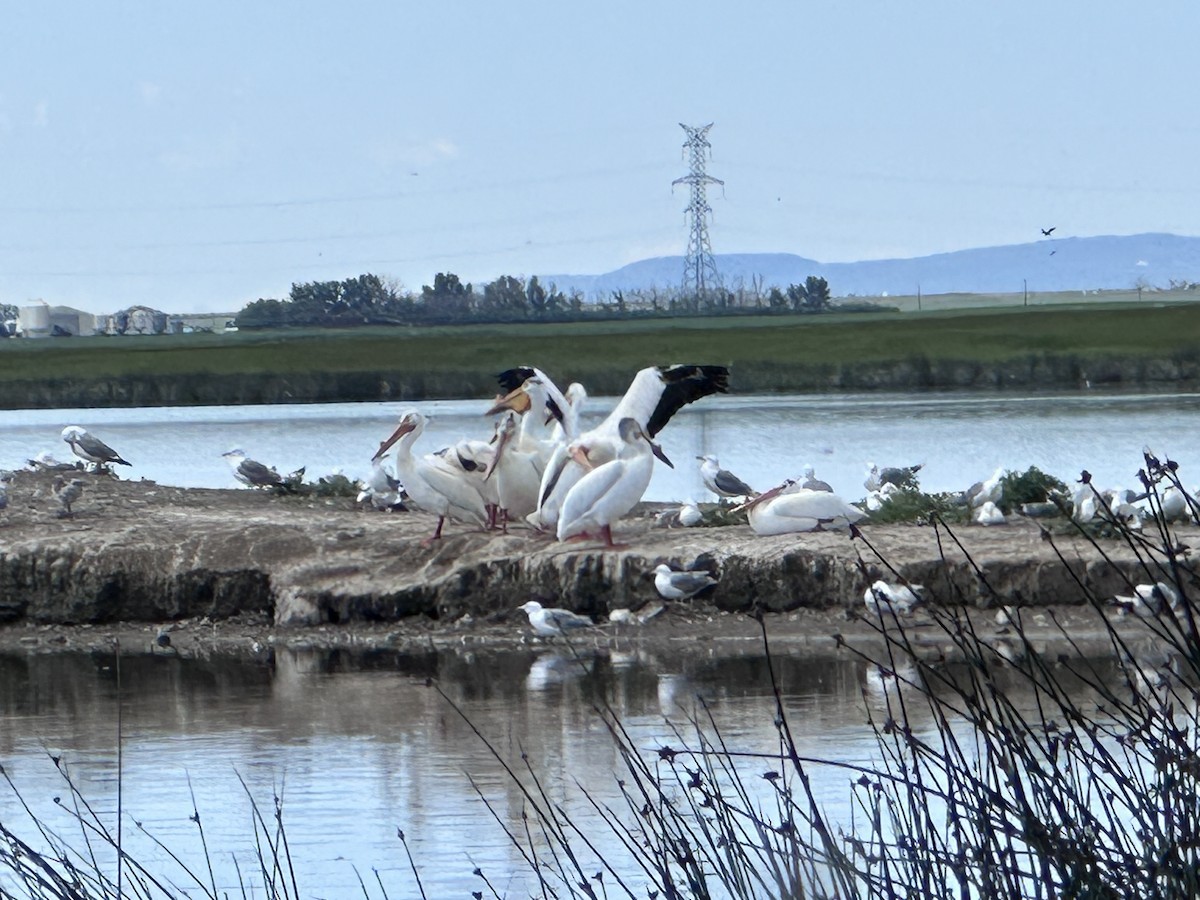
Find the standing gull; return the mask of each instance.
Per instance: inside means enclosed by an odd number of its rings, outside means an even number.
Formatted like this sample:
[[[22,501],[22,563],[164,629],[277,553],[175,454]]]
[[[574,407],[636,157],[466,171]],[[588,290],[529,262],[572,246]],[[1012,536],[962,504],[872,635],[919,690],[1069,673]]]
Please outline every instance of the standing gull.
[[[654,583],[657,591],[664,599],[677,601],[690,599],[704,590],[717,584],[719,579],[706,571],[676,571],[666,564],[660,564],[654,569],[655,575]]]
[[[60,506],[55,515],[60,518],[73,517],[72,504],[79,500],[83,492],[84,482],[80,479],[73,479],[69,482],[59,474],[52,483],[52,492]]]
[[[905,488],[913,483],[916,473],[923,467],[923,463],[905,467],[885,467],[881,469],[878,465],[872,462],[867,463],[868,470],[864,485],[868,491],[879,491],[883,484],[889,483],[901,488]]]
[[[815,477],[815,468],[810,464],[806,464],[803,469],[804,480],[800,485],[805,489],[833,493],[833,487],[826,482]]]
[[[710,454],[696,457],[701,461],[700,472],[705,485],[709,490],[723,498],[740,497],[751,497],[757,493],[743,481],[728,470],[721,468],[717,457]]]
[[[593,622],[589,619],[567,610],[542,607],[540,602],[530,600],[517,609],[525,612],[535,633],[541,636],[552,637],[563,636],[572,631],[593,627]]]
[[[132,465],[109,446],[92,435],[80,426],[72,425],[64,428],[61,434],[64,441],[68,443],[76,456],[99,467],[111,463],[115,463],[128,466]]]

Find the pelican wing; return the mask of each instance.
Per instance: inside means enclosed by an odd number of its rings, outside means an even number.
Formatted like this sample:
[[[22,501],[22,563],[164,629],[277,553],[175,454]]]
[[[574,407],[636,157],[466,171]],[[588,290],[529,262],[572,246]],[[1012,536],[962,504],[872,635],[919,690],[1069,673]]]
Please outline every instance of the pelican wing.
[[[782,494],[770,502],[771,512],[776,515],[792,518],[815,519],[822,522],[830,522],[840,519],[844,519],[852,523],[861,520],[865,515],[862,511],[846,502],[838,495],[820,491],[799,490],[793,493]]]
[[[510,393],[523,385],[526,380],[539,374],[539,370],[533,367],[525,366],[518,366],[497,374],[497,380],[503,393]]]
[[[663,428],[675,413],[685,405],[714,393],[728,391],[729,369],[723,366],[687,365],[677,365],[668,367],[658,367],[657,372],[662,386],[657,401],[648,419],[638,419],[647,423],[647,434],[652,438]]]
[[[574,485],[564,499],[560,519],[560,524],[578,519],[594,508],[598,501],[618,486],[626,472],[625,467],[618,460],[603,465],[589,472]]]
[[[436,492],[449,500],[451,505],[482,521],[486,521],[486,512],[481,494],[459,473],[450,468],[436,465],[428,465],[422,467],[419,473],[421,478]]]

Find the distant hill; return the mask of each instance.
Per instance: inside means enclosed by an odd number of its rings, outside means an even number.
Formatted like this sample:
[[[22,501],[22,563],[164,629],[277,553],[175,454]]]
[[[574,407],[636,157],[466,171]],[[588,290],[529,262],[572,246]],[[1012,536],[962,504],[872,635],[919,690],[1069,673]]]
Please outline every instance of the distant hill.
[[[791,254],[717,254],[717,267],[726,286],[751,285],[754,276],[761,276],[765,287],[802,283],[809,274],[826,278],[834,296],[867,296],[915,294],[919,285],[924,294],[960,292],[975,293],[1020,292],[1026,279],[1030,291],[1129,289],[1139,284],[1165,288],[1172,279],[1200,282],[1200,238],[1161,233],[1135,235],[1051,238],[1032,243],[962,250],[916,258],[824,263]],[[642,260],[601,275],[538,275],[543,284],[555,283],[562,291],[580,290],[587,298],[604,297],[613,291],[676,287],[682,279],[683,258],[675,256]]]

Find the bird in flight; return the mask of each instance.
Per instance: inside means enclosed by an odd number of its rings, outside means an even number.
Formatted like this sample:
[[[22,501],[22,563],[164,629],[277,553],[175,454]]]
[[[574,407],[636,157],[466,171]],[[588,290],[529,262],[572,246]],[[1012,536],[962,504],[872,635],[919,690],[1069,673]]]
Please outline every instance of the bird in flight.
[[[1056,226],[1053,226],[1048,229],[1041,229],[1041,233],[1045,236],[1049,237],[1056,229]]]

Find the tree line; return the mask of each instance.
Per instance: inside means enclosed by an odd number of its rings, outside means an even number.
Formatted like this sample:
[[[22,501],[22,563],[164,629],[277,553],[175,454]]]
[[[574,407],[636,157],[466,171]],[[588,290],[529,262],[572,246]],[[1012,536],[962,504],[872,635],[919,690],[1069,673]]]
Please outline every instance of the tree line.
[[[572,321],[598,318],[685,315],[732,315],[750,313],[822,313],[831,308],[830,288],[824,278],[809,276],[804,283],[766,289],[757,281],[749,288],[712,290],[701,296],[689,295],[676,288],[612,292],[607,298],[588,303],[581,292],[564,293],[553,284],[543,285],[535,275],[527,279],[505,275],[477,288],[452,273],[437,273],[431,285],[424,285],[419,294],[406,291],[399,285],[369,273],[340,281],[294,283],[286,299],[258,299],[247,304],[237,315],[237,328],[267,328],[297,326],[345,327],[364,325],[397,325],[539,321]]]

